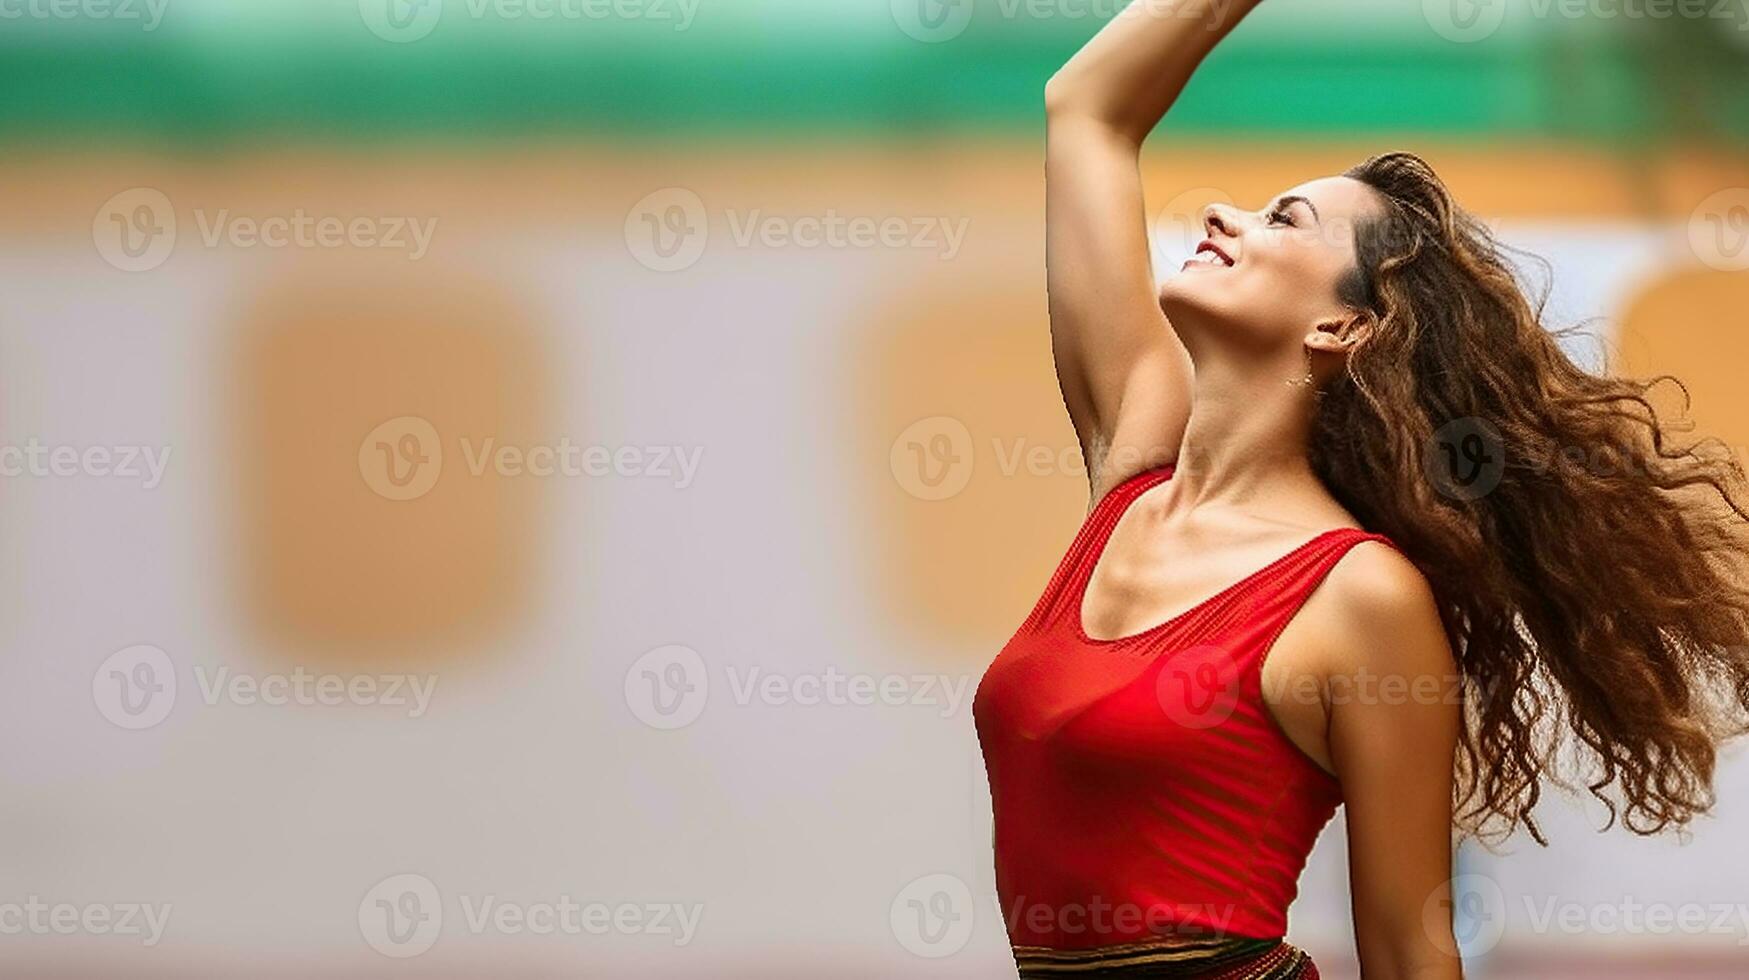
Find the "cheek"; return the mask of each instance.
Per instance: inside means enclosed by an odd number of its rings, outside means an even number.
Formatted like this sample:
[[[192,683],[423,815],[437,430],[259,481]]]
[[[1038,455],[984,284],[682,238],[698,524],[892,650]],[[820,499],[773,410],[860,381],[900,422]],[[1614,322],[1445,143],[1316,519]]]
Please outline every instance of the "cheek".
[[[1295,288],[1291,276],[1265,262],[1248,263],[1225,269],[1198,269],[1172,274],[1162,284],[1159,295],[1162,308],[1170,315],[1175,306],[1229,317],[1260,312],[1276,304],[1284,287]]]
[[[1225,322],[1230,329],[1254,328],[1257,332],[1271,334],[1284,330],[1297,336],[1309,321],[1334,303],[1337,283],[1345,265],[1330,249],[1318,245],[1282,240],[1257,245],[1247,252],[1239,266],[1222,270],[1194,269],[1169,275],[1161,285],[1158,297],[1162,309],[1170,320],[1175,310]]]
[[[1257,268],[1283,296],[1289,296],[1306,305],[1322,307],[1335,298],[1337,285],[1346,263],[1339,251],[1325,243],[1291,242],[1262,256]]]

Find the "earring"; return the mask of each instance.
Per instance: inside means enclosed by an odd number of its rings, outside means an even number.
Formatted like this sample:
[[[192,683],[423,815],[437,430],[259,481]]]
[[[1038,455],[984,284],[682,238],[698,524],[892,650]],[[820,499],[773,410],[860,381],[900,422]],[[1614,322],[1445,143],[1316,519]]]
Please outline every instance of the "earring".
[[[1316,383],[1312,353],[1310,348],[1303,348],[1305,354],[1306,372],[1303,378],[1289,379],[1286,383],[1289,387],[1313,388]]]

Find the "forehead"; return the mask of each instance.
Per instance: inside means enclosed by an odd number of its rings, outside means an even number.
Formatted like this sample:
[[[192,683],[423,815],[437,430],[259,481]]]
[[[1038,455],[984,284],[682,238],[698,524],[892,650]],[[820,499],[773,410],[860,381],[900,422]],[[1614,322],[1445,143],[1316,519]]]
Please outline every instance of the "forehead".
[[[1313,204],[1322,220],[1360,218],[1377,207],[1377,195],[1373,189],[1360,181],[1344,176],[1331,176],[1311,180],[1284,191],[1278,198],[1292,196],[1304,197]]]

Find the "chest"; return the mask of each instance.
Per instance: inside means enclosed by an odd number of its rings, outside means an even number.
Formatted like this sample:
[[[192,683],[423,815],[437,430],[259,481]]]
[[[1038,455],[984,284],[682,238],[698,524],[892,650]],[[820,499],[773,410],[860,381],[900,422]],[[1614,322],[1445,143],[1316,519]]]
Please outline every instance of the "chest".
[[[1105,639],[1132,636],[1178,619],[1239,589],[1300,542],[1285,536],[1262,534],[1224,534],[1218,531],[1174,530],[1126,520],[1119,523],[1089,575],[1079,609],[1083,629],[1090,637]]]

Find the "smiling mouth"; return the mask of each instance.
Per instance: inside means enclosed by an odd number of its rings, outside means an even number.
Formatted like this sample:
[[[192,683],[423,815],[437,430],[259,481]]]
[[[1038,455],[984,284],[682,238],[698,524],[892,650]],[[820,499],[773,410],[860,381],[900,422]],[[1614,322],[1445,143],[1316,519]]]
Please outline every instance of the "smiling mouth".
[[[1199,246],[1196,252],[1184,264],[1185,268],[1196,266],[1229,267],[1234,266],[1234,260],[1232,256],[1213,241],[1205,240]]]

